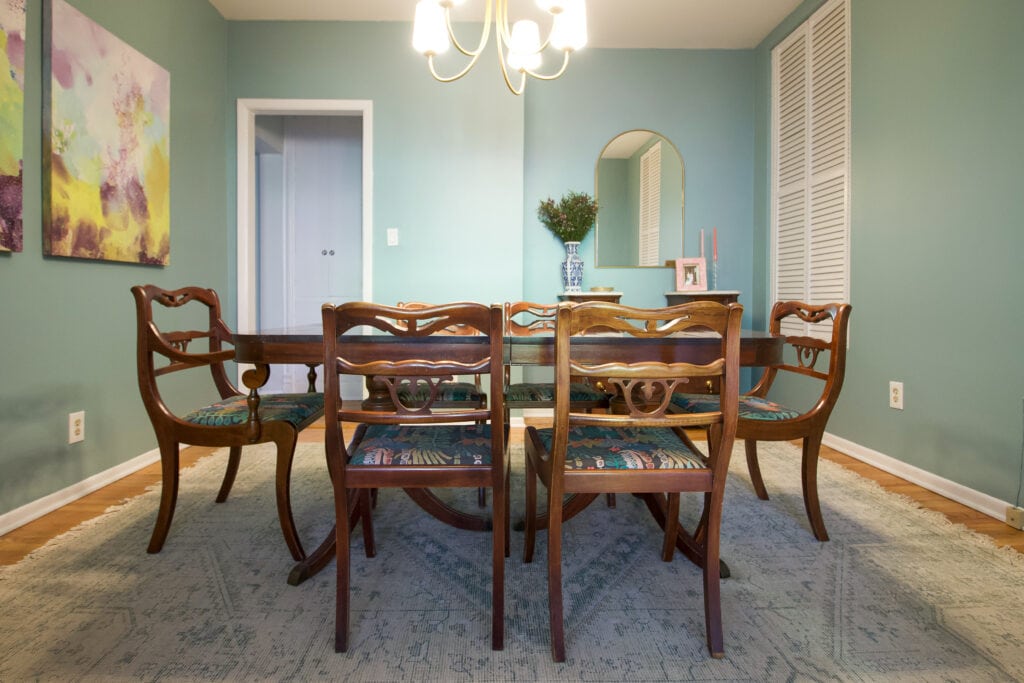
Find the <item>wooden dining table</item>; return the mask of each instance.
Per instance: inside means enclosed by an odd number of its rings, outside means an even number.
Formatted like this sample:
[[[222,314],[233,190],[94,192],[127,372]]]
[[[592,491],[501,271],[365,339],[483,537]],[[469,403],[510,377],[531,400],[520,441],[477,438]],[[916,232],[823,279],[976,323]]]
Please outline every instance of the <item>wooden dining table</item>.
[[[268,381],[271,365],[302,364],[309,367],[309,390],[313,392],[317,366],[323,363],[323,337],[320,326],[233,334],[236,362],[255,366],[243,374],[243,383],[250,391],[251,397],[258,398],[258,390]],[[589,335],[576,340],[587,349],[588,363],[614,359],[657,360],[664,362],[705,363],[721,356],[721,339],[715,334],[683,333],[669,338],[647,339],[614,333]],[[407,353],[410,345],[415,345],[419,356],[426,360],[438,357],[455,358],[464,350],[471,355],[473,345],[485,344],[484,337],[462,336],[433,336],[413,339],[376,334],[357,335],[347,334],[349,352],[355,360],[370,360],[387,356],[394,352]],[[553,366],[555,358],[553,335],[507,336],[504,344],[505,364],[519,366]],[[783,338],[759,331],[742,330],[740,345],[740,366],[763,367],[780,361],[784,345]],[[317,572],[334,558],[334,530],[319,546],[293,568],[287,581],[296,586]],[[489,520],[475,515],[454,512],[445,506],[444,520],[466,529],[489,530]],[[664,527],[666,505],[665,497],[654,494],[641,494],[655,520]],[[376,403],[390,401],[386,391],[375,387],[368,381],[368,395],[363,401],[364,408],[371,409]],[[681,530],[676,547],[689,559],[699,565],[699,557],[688,544],[688,538]],[[415,501],[423,508],[441,518],[441,503],[428,495]],[[581,509],[593,499],[589,496],[566,504]],[[728,567],[722,562],[722,576],[728,576]]]

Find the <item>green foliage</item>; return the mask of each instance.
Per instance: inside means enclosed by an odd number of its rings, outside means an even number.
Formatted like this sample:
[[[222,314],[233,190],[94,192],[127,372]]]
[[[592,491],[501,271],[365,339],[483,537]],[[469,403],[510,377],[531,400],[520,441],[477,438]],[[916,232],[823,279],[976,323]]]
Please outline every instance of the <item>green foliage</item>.
[[[593,226],[596,219],[598,207],[597,203],[589,194],[569,191],[557,204],[552,198],[541,201],[537,213],[538,217],[545,226],[563,242],[580,241],[585,237]]]

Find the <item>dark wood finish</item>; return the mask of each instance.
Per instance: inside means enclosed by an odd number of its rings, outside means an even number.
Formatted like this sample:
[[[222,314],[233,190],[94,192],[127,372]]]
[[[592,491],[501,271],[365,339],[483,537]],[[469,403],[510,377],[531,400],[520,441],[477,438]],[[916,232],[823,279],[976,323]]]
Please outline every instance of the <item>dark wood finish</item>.
[[[848,327],[852,305],[844,303],[833,303],[817,306],[795,301],[775,302],[770,317],[770,332],[781,337],[783,320],[790,318],[817,325],[831,324],[831,333],[828,339],[805,336],[786,336],[786,344],[793,348],[794,359],[791,363],[784,360],[767,366],[760,380],[748,395],[765,398],[779,372],[787,372],[820,380],[822,387],[820,396],[811,409],[794,419],[776,420],[739,419],[737,437],[744,440],[747,463],[752,483],[759,498],[767,500],[768,494],[761,476],[757,455],[757,441],[785,441],[799,439],[802,443],[802,485],[805,509],[815,537],[820,541],[827,541],[829,537],[821,514],[816,473],[821,442],[829,417],[841,391],[845,374]],[[820,369],[825,363],[822,356],[827,356],[827,367]]]
[[[563,293],[558,295],[559,301],[564,301],[578,303],[593,301],[619,303],[623,292],[601,292],[587,291],[589,292],[569,293]]]
[[[246,372],[245,381],[253,386],[247,399],[249,414],[246,424],[206,426],[186,421],[171,411],[160,395],[157,377],[180,371],[208,368],[220,397],[224,399],[243,396],[228,379],[223,363],[234,359],[234,351],[223,346],[232,344],[232,333],[221,318],[219,298],[213,290],[195,287],[167,290],[151,285],[132,287],[137,316],[137,355],[138,383],[143,403],[153,425],[160,451],[162,474],[161,497],[157,519],[147,551],[156,554],[162,549],[170,528],[176,503],[179,475],[179,448],[181,443],[203,446],[229,447],[228,464],[216,502],[223,502],[227,499],[240,463],[243,445],[273,442],[277,448],[277,467],[275,485],[279,521],[288,548],[296,561],[305,557],[295,526],[290,505],[289,480],[297,433],[320,417],[321,412],[312,413],[298,424],[280,420],[263,420],[259,411],[260,398],[254,387],[266,382],[269,372],[267,365]],[[207,328],[200,330],[162,330],[154,319],[154,303],[161,308],[161,320],[176,309],[203,309]],[[189,349],[206,343],[207,350]]]
[[[660,353],[663,359],[706,364],[718,352],[719,340],[709,335],[683,333],[662,339],[640,339],[605,333],[582,338],[577,342],[587,348],[592,360],[602,357],[611,360],[623,360],[633,356],[648,357],[653,353]],[[289,330],[273,330],[244,333],[235,332],[232,336],[235,346],[235,358],[238,362],[256,364],[293,364],[322,363],[323,337],[320,328],[297,327]],[[448,352],[472,356],[472,347],[480,341],[470,337],[449,337],[435,336],[413,340],[390,338],[382,335],[366,334],[358,338],[367,359],[378,356],[395,357],[417,348],[429,358],[445,354],[445,347],[451,347]],[[554,335],[535,335],[531,336],[507,336],[504,345],[505,363],[513,365],[554,365]],[[740,365],[764,367],[779,362],[785,343],[785,338],[761,331],[742,330],[740,336]]]
[[[508,462],[505,456],[505,423],[502,396],[504,345],[502,306],[462,303],[413,309],[352,302],[335,307],[327,304],[322,308],[324,345],[326,452],[335,499],[335,531],[305,563],[309,573],[324,565],[331,550],[335,554],[337,574],[335,650],[346,651],[349,643],[350,581],[350,534],[352,509],[369,510],[371,491],[387,487],[404,489],[418,505],[445,522],[464,529],[471,517],[442,503],[428,489],[435,487],[492,488],[492,521],[475,528],[490,528],[492,535],[492,649],[503,649],[504,615],[504,563],[508,548]],[[464,423],[490,423],[490,462],[454,464],[445,462],[407,464],[392,462],[350,464],[351,455],[360,447],[371,425],[402,425],[410,428],[435,429],[441,424]],[[466,404],[446,409],[437,408],[438,389],[457,374],[487,374],[492,398],[490,407]],[[340,392],[340,375],[373,376],[387,388],[391,402],[390,410],[357,408],[343,402]],[[425,404],[404,405],[399,387],[406,382],[427,384],[430,390]],[[358,424],[350,445],[345,445],[342,423]],[[351,334],[354,329],[374,329],[381,334],[368,344],[364,335]],[[456,326],[474,331],[472,335],[453,337],[448,331]],[[443,338],[447,344],[414,343],[427,338]]]
[[[505,331],[508,336],[522,336],[549,335],[553,334],[558,306],[525,301],[505,302]],[[511,385],[509,379],[511,364],[505,364],[506,380],[506,417],[511,409],[540,408],[554,409],[554,401],[528,400],[516,400],[509,397],[515,393],[514,389],[515,385]],[[570,410],[589,412],[596,409],[607,409],[609,404],[609,396],[605,394],[592,400],[570,400]],[[614,508],[616,504],[615,493],[606,493],[608,506]],[[589,383],[586,379],[574,377],[572,381]],[[601,389],[601,381],[597,380],[593,383],[597,389]],[[617,297],[611,303],[619,303]],[[586,508],[585,503],[580,509]]]
[[[667,305],[672,306],[695,301],[712,301],[725,304],[738,302],[738,298],[741,292],[734,290],[714,290],[712,291],[678,291],[666,292],[665,295]]]
[[[649,508],[663,510],[659,524],[665,529],[661,557],[668,562],[679,545],[702,568],[708,652],[715,658],[724,654],[720,599],[719,534],[724,486],[736,430],[741,306],[702,302],[661,309],[641,309],[597,302],[559,306],[556,327],[556,407],[550,451],[534,428],[528,426],[525,437],[526,467],[526,511],[524,561],[531,562],[537,527],[537,480],[547,488],[548,531],[547,576],[552,656],[557,663],[565,660],[561,554],[564,497],[568,494],[591,495],[604,492],[635,493],[647,498]],[[661,428],[674,433],[682,449],[693,445],[683,430],[703,426],[708,432],[707,456],[697,451],[702,467],[669,469],[576,469],[566,466],[569,429],[590,426]],[[679,332],[700,328],[713,331],[718,354],[701,364],[675,359],[660,345],[632,343],[627,354],[620,351],[618,360],[594,353],[584,335],[592,329],[610,329],[639,342],[670,339]],[[608,388],[622,401],[622,414],[574,412],[568,401],[568,388],[572,375],[606,378]],[[720,377],[723,397],[720,409],[705,414],[670,412],[671,396],[679,385],[712,377]],[[704,492],[704,511],[692,533],[678,522],[680,492]],[[666,496],[660,505],[654,496]]]

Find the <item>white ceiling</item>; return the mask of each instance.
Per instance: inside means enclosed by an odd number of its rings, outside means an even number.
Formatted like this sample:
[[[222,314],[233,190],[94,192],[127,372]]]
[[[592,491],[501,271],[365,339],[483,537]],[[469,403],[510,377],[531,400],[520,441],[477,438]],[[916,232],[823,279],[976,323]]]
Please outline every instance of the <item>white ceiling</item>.
[[[605,48],[727,49],[753,48],[798,5],[801,0],[588,0],[589,46]],[[317,20],[340,21],[412,21],[416,0],[209,0],[228,20]],[[482,16],[482,0],[472,0],[457,11],[468,20]],[[534,6],[529,0],[511,0],[510,18],[515,20],[526,5]]]

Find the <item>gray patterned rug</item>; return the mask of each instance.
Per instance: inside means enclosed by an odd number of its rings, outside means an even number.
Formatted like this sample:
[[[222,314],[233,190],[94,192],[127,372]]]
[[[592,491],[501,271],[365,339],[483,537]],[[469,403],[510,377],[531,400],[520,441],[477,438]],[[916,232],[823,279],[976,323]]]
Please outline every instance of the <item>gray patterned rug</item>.
[[[323,680],[368,681],[1003,681],[1024,679],[1024,563],[1018,554],[995,549],[989,542],[827,461],[821,464],[820,485],[831,542],[818,544],[809,533],[801,502],[796,449],[788,444],[764,444],[762,465],[772,501],[755,499],[738,449],[725,501],[722,554],[733,570],[722,591],[727,658],[714,661],[706,655],[699,571],[678,555],[672,564],[659,561],[660,534],[639,500],[620,495],[617,510],[597,503],[567,525],[565,548],[567,662],[556,666],[549,656],[544,569],[545,535],[540,536],[536,563],[521,563],[522,534],[513,532],[507,587],[506,647],[502,653],[489,650],[489,540],[486,534],[453,530],[425,517],[402,493],[382,492],[375,519],[379,555],[368,561],[357,538],[353,558],[353,639],[349,654],[333,653],[333,567],[297,588],[285,584],[291,562],[278,531],[273,506],[271,450],[263,446],[248,450],[228,504],[213,504],[225,459],[212,455],[184,473],[174,525],[161,555],[144,553],[157,505],[156,492],[147,493],[55,540],[17,565],[0,569],[0,681],[198,681]],[[305,543],[311,547],[329,528],[330,496],[320,447],[300,444],[294,475],[296,514]],[[513,519],[522,505],[521,475],[513,484]]]

